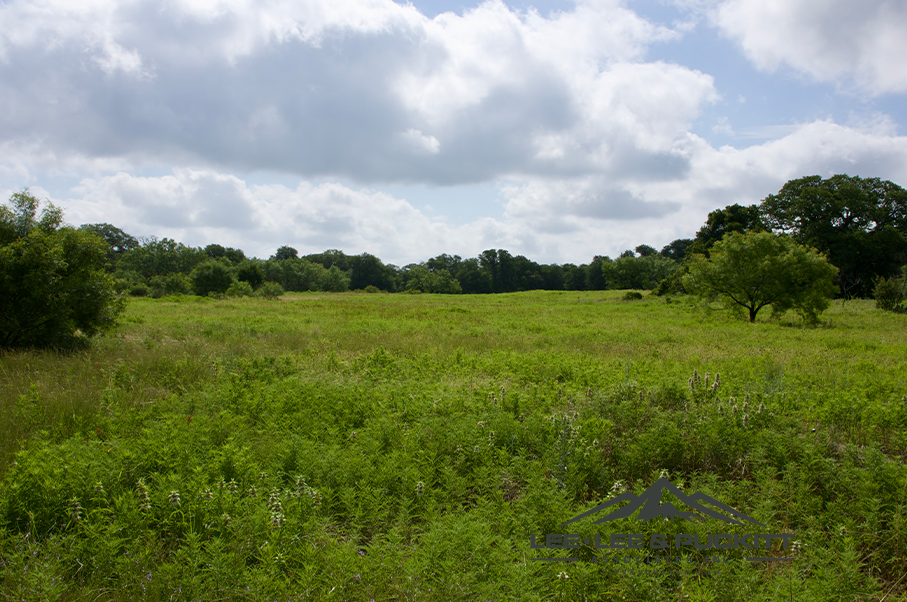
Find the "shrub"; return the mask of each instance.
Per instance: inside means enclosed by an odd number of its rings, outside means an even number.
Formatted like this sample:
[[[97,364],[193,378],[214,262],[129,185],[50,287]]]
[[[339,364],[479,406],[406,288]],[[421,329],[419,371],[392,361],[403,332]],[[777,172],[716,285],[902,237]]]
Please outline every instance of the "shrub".
[[[40,201],[26,191],[13,194],[7,206],[0,206],[0,348],[40,347],[69,348],[83,345],[88,338],[113,326],[123,307],[122,301],[115,291],[113,280],[104,270],[108,243],[94,234],[62,225],[63,211],[51,205],[43,209],[40,220],[36,218]]]
[[[192,271],[191,278],[192,284],[196,295],[205,296],[212,292],[219,293],[225,293],[228,289],[233,281],[231,270],[221,262],[216,260],[208,260],[198,266]]]
[[[639,300],[643,300],[643,295],[636,291],[629,291],[624,295],[623,300],[628,301]]]
[[[251,297],[254,293],[252,285],[247,281],[238,280],[232,283],[225,293],[227,297]]]
[[[907,277],[891,278],[880,277],[876,282],[873,295],[876,300],[876,307],[882,310],[900,312],[906,310],[903,304],[907,297]]]
[[[266,282],[257,290],[256,295],[268,300],[276,300],[278,297],[283,295],[285,291],[281,285],[275,282]]]
[[[165,296],[191,294],[193,291],[193,284],[189,277],[179,273],[174,273],[168,275],[156,276],[152,278],[149,283],[150,295],[155,298],[160,298]]]

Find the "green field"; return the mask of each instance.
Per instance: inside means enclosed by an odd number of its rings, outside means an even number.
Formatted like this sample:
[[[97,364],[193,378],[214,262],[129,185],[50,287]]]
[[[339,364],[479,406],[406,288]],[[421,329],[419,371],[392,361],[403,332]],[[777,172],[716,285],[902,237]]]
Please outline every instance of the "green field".
[[[0,600],[882,600],[905,600],[907,578],[907,315],[879,311],[871,301],[836,301],[815,328],[803,328],[795,316],[751,323],[677,299],[623,300],[624,291],[484,295],[290,294],[278,301],[173,297],[130,300],[120,326],[83,353],[5,352],[0,363]],[[561,523],[626,490],[640,494],[664,474],[687,494],[702,492],[765,525],[673,519]],[[611,534],[690,535],[767,533],[793,536],[764,550],[700,548],[615,550],[583,544],[575,550],[534,549],[529,540],[567,532],[608,541]],[[569,556],[578,562],[534,561]],[[785,560],[746,561],[750,555]]]

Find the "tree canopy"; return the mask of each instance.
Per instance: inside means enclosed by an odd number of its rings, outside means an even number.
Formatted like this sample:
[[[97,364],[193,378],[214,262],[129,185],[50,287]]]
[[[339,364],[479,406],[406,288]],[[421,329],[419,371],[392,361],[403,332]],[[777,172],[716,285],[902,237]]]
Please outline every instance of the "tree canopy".
[[[112,278],[103,270],[109,243],[88,230],[78,230],[63,224],[63,212],[50,203],[37,215],[41,202],[26,190],[13,194],[6,206],[0,206],[0,348],[46,347],[66,349],[84,345],[89,338],[113,326],[123,306],[113,287]]]
[[[770,195],[763,200],[760,206],[761,215],[767,225],[777,232],[788,233],[798,242],[812,246],[827,255],[830,262],[840,269],[838,283],[843,295],[869,296],[875,279],[896,275],[900,266],[907,262],[907,191],[892,182],[874,178],[863,178],[841,174],[824,180],[821,176],[809,176],[787,182],[778,194]]]
[[[705,299],[719,299],[730,307],[737,307],[747,310],[750,323],[754,322],[759,311],[770,304],[774,315],[779,315],[790,309],[795,309],[808,322],[815,322],[820,312],[827,308],[829,299],[835,292],[834,277],[838,270],[814,249],[798,244],[788,236],[752,231],[745,234],[731,232],[712,246],[710,258],[698,253],[689,261],[689,273],[682,279],[685,289]]]

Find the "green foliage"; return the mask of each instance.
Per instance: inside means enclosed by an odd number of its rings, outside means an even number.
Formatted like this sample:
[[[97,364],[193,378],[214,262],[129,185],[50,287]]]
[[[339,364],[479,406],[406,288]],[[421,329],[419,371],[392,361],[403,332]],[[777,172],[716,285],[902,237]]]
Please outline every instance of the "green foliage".
[[[349,258],[350,268],[350,288],[355,290],[364,289],[370,285],[382,290],[393,292],[397,291],[396,274],[393,266],[385,265],[379,258],[367,253],[362,254]]]
[[[205,296],[211,293],[216,293],[221,294],[225,293],[233,282],[233,278],[231,269],[219,261],[215,260],[209,260],[202,263],[194,269],[190,276],[195,294],[201,296]]]
[[[152,277],[149,281],[148,287],[150,295],[155,298],[159,298],[171,295],[179,295],[192,294],[195,289],[192,279],[190,277],[180,273],[173,273],[168,275],[163,275]]]
[[[644,295],[636,291],[628,291],[623,298],[625,301],[642,300]]]
[[[904,304],[907,300],[907,267],[902,270],[903,276],[896,278],[877,278],[873,294],[873,296],[876,301],[876,308],[888,311],[901,312],[906,310]]]
[[[639,289],[650,290],[656,288],[660,282],[667,278],[678,269],[678,264],[672,260],[654,252],[642,257],[637,257],[629,250],[616,260],[602,263],[602,271],[604,279],[609,289]]]
[[[140,246],[127,251],[118,263],[118,268],[125,271],[134,271],[147,280],[157,276],[165,276],[175,273],[189,275],[196,266],[208,258],[206,253],[201,249],[186,246],[171,239],[166,238],[158,240],[152,238]]]
[[[408,279],[405,288],[406,291],[417,291],[427,293],[442,293],[449,294],[460,293],[462,289],[459,283],[451,275],[446,269],[440,269],[436,271],[430,271],[425,266],[415,265],[408,270],[407,277]]]
[[[257,289],[265,280],[264,274],[260,266],[259,262],[246,260],[238,266],[236,273],[237,280],[248,283],[252,289]]]
[[[65,349],[83,345],[91,337],[112,327],[123,306],[115,291],[112,279],[103,271],[107,244],[92,233],[62,226],[62,212],[51,204],[43,209],[39,220],[37,213],[40,202],[26,191],[12,196],[7,206],[0,207],[0,348],[47,347]]]
[[[331,292],[344,292],[349,290],[349,286],[350,278],[336,265],[332,265],[327,271],[322,274],[320,290]]]
[[[298,259],[298,252],[295,248],[287,246],[281,246],[271,258],[271,260],[282,261],[290,259]]]
[[[108,243],[107,257],[107,263],[106,268],[108,272],[114,272],[119,261],[125,253],[138,247],[139,243],[137,239],[111,224],[102,223],[100,224],[84,224],[78,229],[91,232],[103,239]]]
[[[689,246],[683,250],[684,254],[691,253],[699,253],[708,256],[711,248],[715,243],[723,239],[728,233],[735,232],[742,234],[752,231],[759,232],[767,230],[761,216],[759,207],[755,205],[745,207],[738,204],[734,204],[709,213],[706,224],[698,231],[695,238]]]
[[[255,295],[267,300],[275,300],[286,293],[283,288],[279,283],[273,282],[266,282],[256,291]]]
[[[238,280],[231,283],[231,284],[225,293],[226,296],[231,297],[250,297],[254,295],[254,290],[248,281]]]
[[[773,229],[790,234],[799,242],[816,248],[827,256],[830,262],[839,268],[839,283],[841,295],[866,297],[870,294],[875,278],[895,275],[907,250],[907,191],[894,183],[876,178],[862,178],[843,174],[824,179],[820,176],[809,176],[787,182],[778,194],[766,197],[759,207],[765,222]]]
[[[263,263],[262,272],[265,280],[275,282],[281,285],[285,290],[297,292],[321,290],[328,272],[321,265],[297,258],[289,258],[282,260],[269,260]]]
[[[213,303],[194,297],[131,300],[121,329],[85,354],[6,353],[0,356],[0,413],[0,532],[0,591],[15,599],[262,599],[603,600],[843,600],[903,599],[907,534],[904,496],[907,413],[903,377],[907,357],[898,315],[876,311],[865,301],[831,307],[835,328],[803,330],[774,325],[758,329],[719,316],[705,321],[676,304],[622,304],[623,293],[551,292],[491,296],[295,295],[296,303]],[[754,564],[741,549],[716,574],[609,572],[617,556],[633,569],[666,554],[580,548],[577,563],[532,562],[536,558],[567,555],[530,549],[528,536],[562,532],[560,522],[593,508],[624,490],[639,494],[663,473],[688,494],[699,490],[766,524],[764,531],[708,521],[577,523],[568,531],[607,539],[612,533],[793,533],[797,549],[772,549],[769,556],[796,560]],[[692,550],[673,569],[710,561],[713,551]]]
[[[718,298],[729,307],[740,307],[748,311],[749,322],[754,322],[757,314],[764,306],[771,305],[773,314],[779,315],[790,309],[795,309],[807,323],[815,323],[819,313],[828,307],[828,299],[834,295],[834,277],[837,271],[824,257],[813,249],[802,246],[785,236],[776,236],[768,232],[751,232],[744,234],[732,232],[712,247],[711,260],[696,254],[689,263],[689,273],[683,279],[683,287],[702,298],[711,300]]]
[[[210,244],[204,248],[204,252],[209,258],[218,259],[223,258],[230,262],[233,266],[240,264],[246,260],[245,254],[242,250],[226,247],[216,244]]]

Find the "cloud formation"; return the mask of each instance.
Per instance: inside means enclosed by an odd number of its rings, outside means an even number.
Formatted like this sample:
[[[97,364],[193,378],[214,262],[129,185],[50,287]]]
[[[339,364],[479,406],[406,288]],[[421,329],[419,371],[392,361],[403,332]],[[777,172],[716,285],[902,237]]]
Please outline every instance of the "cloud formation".
[[[748,57],[761,69],[772,70],[785,65],[819,80],[854,85],[863,92],[872,95],[907,92],[907,65],[902,57],[907,56],[907,3],[889,0],[754,0],[728,0],[718,5],[713,15],[714,22],[727,35],[739,43]]]
[[[587,261],[596,253],[613,255],[644,242],[656,246],[694,233],[710,210],[730,204],[756,202],[796,176],[845,172],[907,181],[907,141],[890,117],[879,112],[843,125],[831,118],[752,129],[776,139],[744,149],[715,148],[693,132],[696,119],[723,100],[711,75],[674,62],[646,60],[652,45],[673,43],[696,29],[687,24],[673,29],[648,22],[619,0],[580,0],[572,10],[543,15],[511,10],[500,0],[489,0],[459,15],[445,12],[430,20],[413,7],[386,0],[196,0],[183,2],[140,0],[9,0],[0,11],[0,186],[13,189],[59,175],[80,183],[53,196],[77,223],[107,221],[140,235],[170,236],[191,244],[226,243],[264,257],[285,243],[308,253],[330,247],[371,252],[399,264],[446,252],[474,255],[487,248],[506,248],[541,261]],[[785,64],[819,79],[861,85],[875,94],[907,90],[903,64],[892,65],[891,50],[901,51],[902,7],[874,0],[858,15],[826,14],[811,0],[682,1],[710,17],[762,69]],[[410,201],[381,192],[383,184],[456,185],[498,182],[503,217],[474,216],[459,223],[428,217]],[[293,185],[251,185],[241,174],[269,174]],[[853,31],[846,44],[832,45],[840,31]]]

